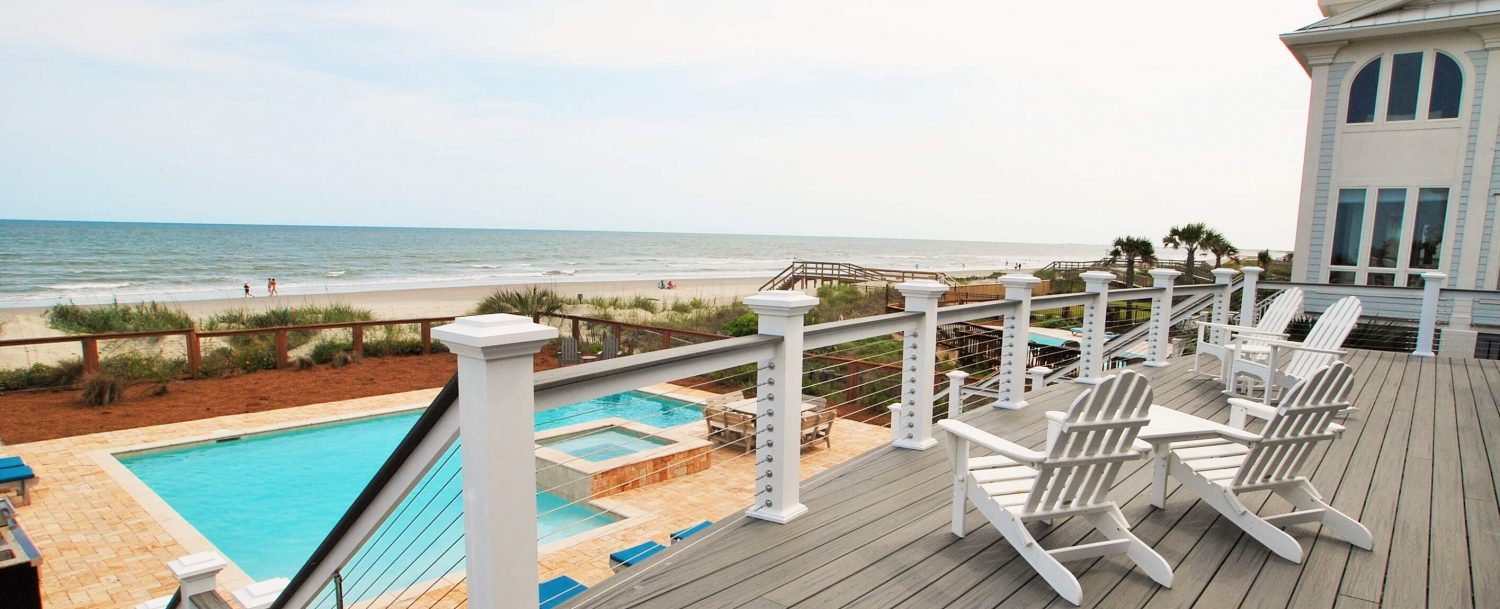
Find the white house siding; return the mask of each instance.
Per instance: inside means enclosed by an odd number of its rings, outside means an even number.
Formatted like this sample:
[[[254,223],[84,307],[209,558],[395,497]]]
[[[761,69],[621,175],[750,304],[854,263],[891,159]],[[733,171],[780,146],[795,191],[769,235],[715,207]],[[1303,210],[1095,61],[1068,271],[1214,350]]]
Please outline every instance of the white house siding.
[[[1317,282],[1322,280],[1322,262],[1326,229],[1332,219],[1328,217],[1330,186],[1334,165],[1334,149],[1341,106],[1339,93],[1345,76],[1354,64],[1350,62],[1333,63],[1329,68],[1322,118],[1321,140],[1319,144],[1316,196],[1311,220],[1308,252],[1296,252],[1293,259],[1307,261],[1307,282]]]

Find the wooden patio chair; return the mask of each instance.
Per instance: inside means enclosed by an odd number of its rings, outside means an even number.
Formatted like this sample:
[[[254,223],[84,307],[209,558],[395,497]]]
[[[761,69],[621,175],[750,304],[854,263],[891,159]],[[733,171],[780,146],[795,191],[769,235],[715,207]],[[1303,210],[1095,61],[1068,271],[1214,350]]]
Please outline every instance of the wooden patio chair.
[[[579,363],[581,360],[578,341],[571,336],[563,336],[560,340],[558,352],[558,359],[559,365],[570,365]]]
[[[1287,394],[1259,435],[1157,407],[1153,422],[1170,413],[1168,424],[1208,430],[1198,436],[1179,435],[1169,439],[1153,439],[1158,472],[1152,501],[1160,507],[1165,498],[1165,477],[1174,477],[1188,490],[1279,556],[1298,564],[1302,558],[1302,545],[1279,527],[1315,521],[1361,549],[1371,549],[1373,540],[1368,528],[1324,502],[1302,471],[1318,443],[1338,437],[1344,429],[1332,420],[1346,406],[1354,371],[1346,364],[1337,360],[1300,380]],[[1285,499],[1294,507],[1290,513],[1267,517],[1260,516],[1236,498],[1241,493],[1269,490]]]
[[[743,391],[710,397],[706,400],[702,409],[709,439],[722,439],[726,442],[736,440],[739,437],[729,437],[729,431],[727,418],[728,404],[743,400]]]
[[[602,349],[600,355],[600,359],[612,359],[620,355],[621,351],[619,339],[612,333],[605,333],[602,343]]]
[[[1229,362],[1223,379],[1226,394],[1238,397],[1249,397],[1249,387],[1244,391],[1239,390],[1240,377],[1248,377],[1259,381],[1263,389],[1262,402],[1268,406],[1274,404],[1281,392],[1334,361],[1336,357],[1345,354],[1339,348],[1352,331],[1362,312],[1362,305],[1358,298],[1350,296],[1337,301],[1320,316],[1302,342],[1257,338],[1254,353],[1250,352],[1242,337],[1227,346]],[[1291,354],[1282,367],[1281,360],[1289,350]],[[1264,345],[1264,353],[1259,350],[1260,344]]]
[[[1239,355],[1246,356],[1258,354],[1263,356],[1270,351],[1264,339],[1286,339],[1285,329],[1297,315],[1302,314],[1304,295],[1300,288],[1290,288],[1280,293],[1267,309],[1264,316],[1252,327],[1198,321],[1197,345],[1195,350],[1193,371],[1200,374],[1200,360],[1204,355],[1216,358],[1219,364],[1219,373],[1214,377],[1223,378],[1230,362],[1228,345],[1239,341],[1240,348]],[[1206,330],[1219,330],[1217,335]]]
[[[1012,546],[1063,598],[1076,605],[1082,601],[1082,591],[1078,580],[1061,562],[1123,553],[1157,583],[1170,588],[1173,576],[1169,563],[1130,531],[1128,521],[1107,495],[1123,463],[1145,457],[1148,450],[1135,439],[1146,423],[1153,392],[1144,376],[1129,370],[1107,377],[1078,396],[1058,422],[1055,439],[1045,453],[1030,450],[956,420],[944,419],[937,424],[948,433],[948,452],[953,465],[952,532],[960,538],[964,533],[965,501],[972,502]],[[1077,515],[1083,517],[1108,540],[1049,550],[1043,548],[1024,525],[1033,521],[1044,521]],[[969,455],[971,445],[977,445],[996,454],[976,457]]]
[[[817,442],[822,441],[826,447],[831,448],[831,430],[837,414],[834,410],[809,410],[801,413],[801,446],[805,448]]]

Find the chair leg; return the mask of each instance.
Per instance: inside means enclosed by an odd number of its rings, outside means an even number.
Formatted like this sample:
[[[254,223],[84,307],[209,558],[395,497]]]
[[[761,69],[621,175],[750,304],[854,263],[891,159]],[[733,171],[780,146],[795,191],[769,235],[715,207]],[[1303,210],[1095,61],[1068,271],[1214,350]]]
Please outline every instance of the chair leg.
[[[1157,552],[1138,538],[1130,531],[1128,523],[1117,507],[1112,507],[1109,511],[1086,514],[1085,518],[1104,536],[1112,540],[1125,539],[1131,540],[1126,554],[1139,568],[1160,585],[1170,588],[1173,580],[1173,574],[1170,564]]]
[[[1081,585],[1073,574],[1037,542],[1019,519],[1009,512],[1001,508],[986,497],[982,500],[975,500],[977,506],[1012,546],[1014,550],[1030,564],[1054,589],[1064,599],[1075,605],[1080,604],[1082,596]]]
[[[1298,485],[1275,490],[1298,510],[1323,509],[1322,524],[1353,545],[1369,551],[1373,545],[1373,537],[1369,530],[1355,519],[1335,509],[1320,498],[1308,482],[1303,481]]]
[[[1164,509],[1169,469],[1169,463],[1172,458],[1170,450],[1164,448],[1153,451],[1152,461],[1153,465],[1153,479],[1151,493],[1151,503],[1155,508]]]
[[[1301,564],[1304,550],[1296,539],[1286,532],[1266,521],[1242,504],[1234,494],[1227,489],[1202,477],[1179,461],[1173,460],[1170,464],[1171,474],[1184,486],[1234,524],[1279,556],[1291,562]]]

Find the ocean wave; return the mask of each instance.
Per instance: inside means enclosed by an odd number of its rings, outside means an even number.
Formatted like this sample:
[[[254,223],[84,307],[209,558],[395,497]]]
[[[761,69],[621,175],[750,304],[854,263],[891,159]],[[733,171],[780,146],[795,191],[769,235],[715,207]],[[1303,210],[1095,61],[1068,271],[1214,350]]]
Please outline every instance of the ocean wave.
[[[328,277],[339,277],[344,275],[348,271],[342,270],[336,270],[332,271],[327,271],[323,274]]]
[[[542,275],[549,276],[571,276],[576,274],[578,270],[570,269],[566,269],[564,270],[551,270],[547,271]]]
[[[54,290],[79,290],[102,289],[114,289],[128,287],[134,284],[128,282],[99,282],[95,283],[70,283],[47,285],[39,285],[40,288]]]

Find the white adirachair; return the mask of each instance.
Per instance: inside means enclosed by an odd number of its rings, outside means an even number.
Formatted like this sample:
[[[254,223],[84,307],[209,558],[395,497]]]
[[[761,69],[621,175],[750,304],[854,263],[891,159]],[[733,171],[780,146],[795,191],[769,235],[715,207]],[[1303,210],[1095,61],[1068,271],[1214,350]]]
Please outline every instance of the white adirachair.
[[[966,502],[972,502],[1026,561],[1065,599],[1077,605],[1083,599],[1080,583],[1061,562],[1124,553],[1156,582],[1169,587],[1173,581],[1170,564],[1129,530],[1129,523],[1107,495],[1123,463],[1145,457],[1146,447],[1135,440],[1146,423],[1153,392],[1145,378],[1132,370],[1106,377],[1077,397],[1060,421],[1055,440],[1045,453],[1030,450],[958,421],[945,418],[938,426],[948,432],[948,450],[954,473],[952,516],[954,535],[963,536]],[[1023,523],[1078,515],[1086,519],[1107,540],[1051,550],[1043,549]],[[995,454],[971,457],[970,450],[976,445]]]
[[[1198,332],[1193,371],[1200,373],[1200,361],[1203,356],[1215,357],[1219,364],[1219,372],[1211,376],[1222,377],[1226,372],[1230,364],[1229,345],[1238,342],[1241,357],[1268,353],[1270,348],[1266,343],[1266,339],[1286,339],[1285,330],[1296,316],[1302,313],[1304,294],[1300,288],[1290,288],[1280,293],[1266,310],[1265,314],[1253,327],[1207,322],[1198,322]]]
[[[1259,435],[1160,407],[1151,408],[1152,428],[1141,437],[1153,445],[1156,474],[1151,502],[1164,508],[1166,476],[1176,478],[1182,486],[1279,556],[1300,564],[1303,547],[1280,527],[1315,521],[1360,548],[1371,549],[1373,536],[1361,523],[1326,504],[1301,471],[1318,443],[1336,438],[1344,429],[1332,421],[1339,411],[1349,406],[1347,401],[1354,370],[1340,360],[1311,373],[1291,388]],[[1238,500],[1239,493],[1270,490],[1293,505],[1293,511],[1264,518]]]
[[[1263,386],[1262,403],[1268,406],[1276,402],[1280,392],[1333,361],[1344,352],[1339,349],[1354,327],[1362,312],[1362,305],[1358,298],[1350,296],[1338,301],[1327,309],[1317,320],[1304,340],[1300,342],[1269,339],[1258,339],[1264,346],[1264,353],[1257,350],[1253,354],[1244,344],[1243,338],[1228,344],[1228,358],[1227,373],[1224,377],[1225,393],[1234,396],[1246,396],[1236,388],[1241,377],[1248,377],[1258,380]],[[1291,350],[1291,357],[1281,366],[1282,355]],[[1243,427],[1243,420],[1230,422],[1237,427]]]

